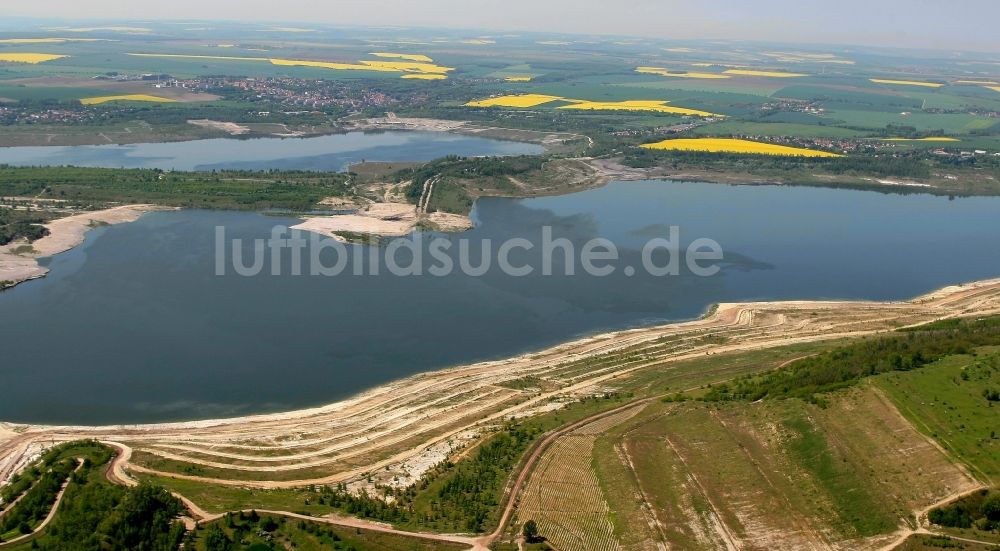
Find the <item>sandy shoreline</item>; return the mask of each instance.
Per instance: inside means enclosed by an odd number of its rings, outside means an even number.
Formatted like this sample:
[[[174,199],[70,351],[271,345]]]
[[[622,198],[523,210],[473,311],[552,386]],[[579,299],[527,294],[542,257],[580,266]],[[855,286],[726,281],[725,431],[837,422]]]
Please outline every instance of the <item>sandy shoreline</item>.
[[[282,412],[246,415],[226,418],[156,423],[124,424],[96,426],[86,425],[36,425],[28,423],[11,423],[0,420],[0,437],[21,432],[27,428],[92,431],[146,429],[187,429],[206,428],[221,425],[267,421],[283,421],[307,417],[349,407],[375,395],[384,394],[389,391],[408,388],[418,380],[459,371],[472,367],[488,366],[492,367],[535,356],[563,353],[570,355],[580,346],[603,340],[615,339],[634,334],[639,334],[663,328],[682,328],[689,325],[699,325],[708,321],[733,317],[734,313],[749,306],[760,307],[794,307],[798,309],[816,308],[821,310],[834,309],[840,306],[863,305],[871,307],[944,301],[958,294],[973,290],[986,288],[995,289],[1000,296],[1000,278],[944,287],[902,303],[885,302],[825,301],[786,301],[751,303],[721,303],[714,306],[711,312],[702,319],[670,323],[651,327],[622,330],[588,336],[561,343],[543,350],[525,353],[508,359],[488,361],[419,373],[382,384],[351,397],[320,406]]]
[[[9,287],[25,281],[45,276],[49,270],[38,264],[37,259],[61,253],[76,247],[84,241],[87,231],[98,226],[133,222],[147,212],[162,210],[174,210],[169,208],[146,204],[120,206],[94,212],[85,212],[54,220],[44,225],[50,234],[29,244],[23,241],[16,241],[4,246],[0,247],[0,282]]]

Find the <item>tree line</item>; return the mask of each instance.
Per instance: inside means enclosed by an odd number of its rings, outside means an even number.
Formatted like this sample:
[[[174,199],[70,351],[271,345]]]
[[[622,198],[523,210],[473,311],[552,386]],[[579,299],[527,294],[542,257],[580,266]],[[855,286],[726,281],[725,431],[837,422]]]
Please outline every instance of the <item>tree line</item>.
[[[112,450],[105,445],[89,441],[67,443],[50,450],[28,474],[17,479],[18,488],[23,488],[25,480],[34,479],[23,498],[3,520],[5,524],[27,522],[29,526],[47,515],[56,494],[68,475],[69,481],[56,515],[51,523],[28,543],[23,544],[20,548],[59,551],[69,549],[77,551],[163,551],[179,549],[186,529],[177,519],[184,509],[180,501],[162,488],[146,484],[128,488],[113,484],[105,478],[104,473],[112,456]],[[84,459],[78,469],[77,457]]]
[[[709,401],[754,401],[765,398],[781,398],[796,397],[816,402],[816,395],[850,386],[866,377],[888,372],[916,369],[950,355],[965,354],[977,347],[1000,344],[1000,316],[974,320],[959,319],[936,323],[899,332],[891,336],[874,338],[835,348],[817,355],[798,360],[785,367],[764,374],[743,376],[729,383],[713,385],[702,399]]]

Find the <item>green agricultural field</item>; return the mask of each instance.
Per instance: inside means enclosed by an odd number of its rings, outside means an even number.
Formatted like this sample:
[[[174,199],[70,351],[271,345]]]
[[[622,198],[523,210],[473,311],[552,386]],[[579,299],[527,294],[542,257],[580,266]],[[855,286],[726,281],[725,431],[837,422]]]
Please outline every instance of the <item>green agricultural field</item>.
[[[693,402],[652,404],[638,416],[602,434],[594,445],[594,467],[610,510],[615,535],[624,546],[636,546],[662,540],[681,549],[725,546],[726,539],[752,547],[768,548],[778,544],[773,539],[779,533],[784,546],[816,547],[822,542],[859,542],[865,538],[893,532],[900,524],[915,524],[910,512],[932,496],[944,496],[955,487],[973,483],[938,450],[929,444],[890,404],[871,389],[851,389],[831,394],[826,406],[813,405],[797,399],[718,405]],[[897,449],[911,450],[904,459],[899,457]]]
[[[26,100],[36,101],[49,100],[61,101],[76,100],[87,97],[106,95],[113,95],[118,92],[91,88],[55,87],[30,87],[18,85],[6,85],[0,79],[0,97],[21,101]]]
[[[978,109],[994,111],[1000,111],[1000,93],[989,91],[993,95],[973,94],[969,92],[978,92],[979,90],[966,87],[949,87],[933,93],[910,93],[909,96],[922,100],[921,109],[936,109],[957,110]]]
[[[775,98],[793,99],[820,102],[829,109],[847,109],[881,111],[893,111],[919,109],[921,105],[921,99],[912,97],[908,94],[868,90],[864,88],[840,85],[831,85],[827,86],[803,84],[794,84],[775,91],[771,96]]]
[[[770,83],[754,82],[723,80],[690,79],[662,77],[658,80],[648,80],[651,75],[636,75],[643,77],[644,81],[626,84],[638,88],[680,90],[713,94],[724,94],[757,97],[755,101],[764,101],[760,99],[772,95],[783,87],[781,82]]]
[[[971,114],[930,113],[902,111],[897,113],[892,113],[880,111],[864,111],[840,110],[829,110],[824,118],[831,124],[869,129],[881,129],[891,125],[896,126],[909,126],[921,131],[941,130],[950,134],[961,134],[974,130],[988,128],[997,122],[995,120]]]
[[[756,135],[780,137],[785,136],[792,136],[810,138],[850,138],[861,137],[865,134],[861,131],[833,126],[828,126],[786,123],[747,122],[741,121],[722,121],[695,128],[694,133],[699,135],[712,136],[737,135]]]

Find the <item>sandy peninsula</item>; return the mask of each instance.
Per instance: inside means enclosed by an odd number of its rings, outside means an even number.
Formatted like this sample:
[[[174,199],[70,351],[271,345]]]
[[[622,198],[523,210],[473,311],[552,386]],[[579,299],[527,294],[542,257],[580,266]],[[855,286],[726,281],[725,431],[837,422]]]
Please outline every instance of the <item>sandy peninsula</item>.
[[[384,237],[398,237],[407,235],[420,228],[448,232],[459,232],[472,228],[473,224],[468,216],[440,212],[422,213],[416,205],[401,203],[386,202],[388,203],[372,203],[352,213],[327,216],[308,217],[301,223],[290,228],[311,232],[334,238],[343,242],[349,241],[345,234],[373,235]]]
[[[647,369],[669,369],[676,362],[716,354],[767,349],[786,345],[863,336],[946,318],[1000,314],[1000,279],[950,287],[904,302],[825,301],[754,302],[722,304],[703,319],[592,336],[503,360],[477,363],[416,375],[376,387],[352,398],[310,409],[224,419],[159,424],[79,427],[0,423],[0,480],[9,475],[22,458],[62,441],[93,437],[135,451],[117,463],[124,476],[151,475],[251,488],[284,488],[360,480],[368,473],[386,473],[400,477],[413,476],[474,433],[514,416],[530,415],[551,409],[555,403],[601,392],[620,378]],[[546,379],[547,389],[525,389],[503,383],[527,377]],[[164,461],[212,470],[207,474],[193,474],[167,466]],[[594,369],[593,359],[614,354],[627,354],[623,359]]]

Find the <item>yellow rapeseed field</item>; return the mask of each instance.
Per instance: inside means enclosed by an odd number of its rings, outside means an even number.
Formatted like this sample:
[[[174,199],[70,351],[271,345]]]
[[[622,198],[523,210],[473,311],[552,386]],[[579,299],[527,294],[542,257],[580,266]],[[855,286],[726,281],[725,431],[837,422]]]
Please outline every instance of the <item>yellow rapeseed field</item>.
[[[901,138],[897,137],[893,138],[886,138],[882,141],[905,142],[959,142],[960,140],[955,138],[939,136],[937,137],[911,138]]]
[[[530,76],[509,76],[505,77],[505,81],[510,82],[530,82],[533,78]]]
[[[731,77],[720,73],[696,72],[685,72],[671,71],[665,68],[653,67],[637,67],[635,72],[645,74],[653,74],[662,76],[688,78],[709,79],[726,79]]]
[[[141,53],[127,53],[127,55],[140,57],[163,58],[194,59],[230,60],[245,61],[257,61],[262,62],[271,61],[267,58],[249,57],[227,56],[198,55],[188,54],[163,54]]]
[[[524,108],[533,107],[555,101],[569,101],[562,97],[538,94],[528,94],[524,95],[512,95],[490,98],[483,100],[467,102],[465,106],[476,107],[511,107]]]
[[[584,101],[579,101],[573,104],[559,107],[559,109],[590,110],[614,110],[637,111],[648,111],[684,115],[688,115],[706,117],[717,117],[721,115],[704,111],[668,106],[667,101],[655,100],[628,100],[630,101],[610,102]]]
[[[750,76],[781,78],[786,78],[803,77],[808,75],[800,73],[766,71],[743,69],[727,69],[724,73],[729,75]]]
[[[988,88],[995,91],[1000,92],[1000,86],[987,86],[987,88]]]
[[[934,88],[938,88],[944,86],[944,84],[918,81],[897,80],[887,79],[869,79],[871,82],[881,84],[916,86]]]
[[[454,68],[441,66],[433,63],[429,63],[408,61],[371,61],[363,60],[359,62],[365,66],[375,67],[381,70],[386,70],[404,72],[412,72],[430,74],[444,74],[454,70]]]
[[[437,74],[413,73],[403,74],[400,78],[405,79],[433,80],[442,80],[447,79],[447,75]]]
[[[990,86],[1000,86],[1000,82],[992,81],[966,80],[957,80],[953,83],[957,84],[970,85],[981,85],[989,87]]]
[[[410,61],[406,60],[402,61],[363,60],[357,63],[350,63],[274,58],[195,55],[167,54],[130,53],[127,55],[146,57],[229,60],[240,61],[265,62],[280,66],[294,66],[322,68],[336,70],[354,70],[435,75],[440,75],[435,80],[446,77],[446,73],[454,70],[454,68],[441,66],[433,63]]]
[[[143,94],[131,94],[127,95],[120,95],[104,96],[84,98],[80,100],[81,104],[86,105],[93,105],[116,101],[131,101],[154,102],[167,103],[176,102],[176,100],[149,95]]]
[[[829,152],[736,139],[710,138],[698,138],[694,139],[672,139],[640,146],[647,149],[678,151],[695,151],[719,153],[760,154],[786,156],[819,157],[842,157],[842,155]]]
[[[433,62],[432,58],[425,55],[417,54],[409,54],[385,52],[375,52],[368,54],[376,57],[387,58],[402,59],[412,61],[429,63]]]
[[[281,66],[292,66],[311,67],[338,70],[364,70],[388,72],[401,72],[397,70],[375,66],[371,66],[359,64],[334,62],[303,60],[293,60],[287,59],[273,58],[268,60],[271,64]]]
[[[64,55],[37,53],[0,53],[0,62],[8,62],[19,63],[36,64],[61,58],[68,57]]]

